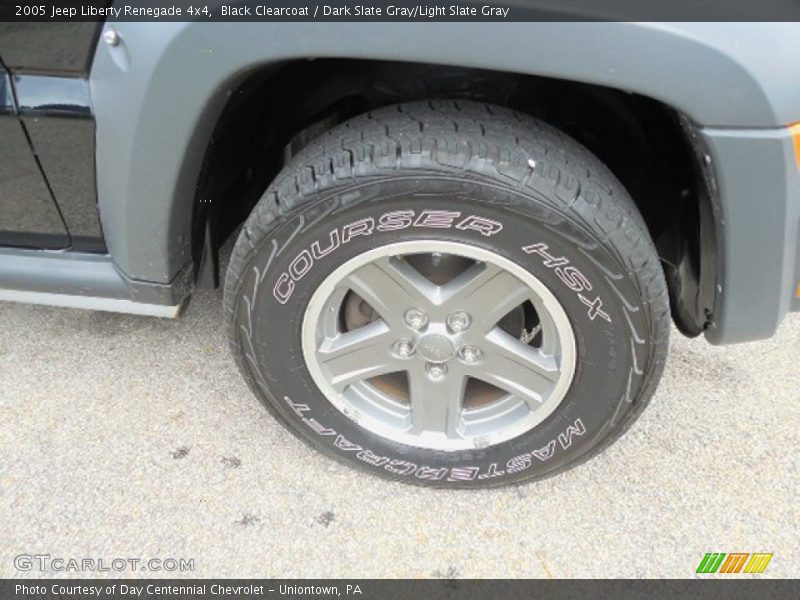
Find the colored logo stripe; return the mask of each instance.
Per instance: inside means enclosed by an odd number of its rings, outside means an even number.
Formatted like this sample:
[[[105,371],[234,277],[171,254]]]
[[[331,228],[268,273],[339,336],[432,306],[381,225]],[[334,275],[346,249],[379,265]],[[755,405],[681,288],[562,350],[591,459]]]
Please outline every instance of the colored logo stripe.
[[[732,553],[727,555],[727,558],[721,567],[720,572],[723,573],[739,573],[744,565],[749,555],[748,553]]]
[[[723,560],[726,555],[725,553],[706,553],[696,571],[698,573],[716,573]]]
[[[697,568],[695,572],[705,574],[722,573],[727,574],[740,573],[744,567],[744,573],[763,573],[774,555],[771,553],[732,553],[728,554],[724,553],[706,553]]]
[[[745,568],[745,573],[763,573],[774,555],[771,553],[753,553],[750,560]]]

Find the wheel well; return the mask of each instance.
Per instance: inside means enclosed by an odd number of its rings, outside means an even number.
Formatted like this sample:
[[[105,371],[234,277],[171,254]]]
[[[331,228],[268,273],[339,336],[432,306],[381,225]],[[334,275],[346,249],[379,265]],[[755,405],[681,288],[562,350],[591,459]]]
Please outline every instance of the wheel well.
[[[713,318],[716,252],[711,186],[690,121],[662,103],[643,96],[601,86],[512,73],[429,64],[333,59],[291,61],[252,73],[233,93],[217,124],[205,156],[193,218],[193,248],[196,276],[201,286],[218,285],[217,249],[245,218],[288,158],[313,138],[339,122],[376,107],[419,99],[471,99],[499,104],[531,114],[565,131],[595,153],[621,181],[636,203],[657,246],[667,275],[674,318],[679,328],[688,335],[698,335]]]

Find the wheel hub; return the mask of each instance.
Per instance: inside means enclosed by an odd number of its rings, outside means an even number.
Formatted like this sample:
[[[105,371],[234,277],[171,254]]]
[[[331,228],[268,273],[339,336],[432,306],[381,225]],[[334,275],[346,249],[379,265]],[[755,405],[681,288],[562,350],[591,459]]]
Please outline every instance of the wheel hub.
[[[456,350],[456,346],[448,336],[434,333],[423,336],[418,345],[417,351],[421,358],[434,363],[443,363],[448,361],[455,356]]]

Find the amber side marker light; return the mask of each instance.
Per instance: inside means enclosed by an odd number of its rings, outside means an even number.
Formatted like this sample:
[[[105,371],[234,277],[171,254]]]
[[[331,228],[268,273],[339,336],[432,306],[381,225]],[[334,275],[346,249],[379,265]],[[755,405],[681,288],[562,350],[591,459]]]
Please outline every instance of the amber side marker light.
[[[799,121],[789,126],[789,131],[793,141],[794,148],[797,167],[800,169],[800,121]]]

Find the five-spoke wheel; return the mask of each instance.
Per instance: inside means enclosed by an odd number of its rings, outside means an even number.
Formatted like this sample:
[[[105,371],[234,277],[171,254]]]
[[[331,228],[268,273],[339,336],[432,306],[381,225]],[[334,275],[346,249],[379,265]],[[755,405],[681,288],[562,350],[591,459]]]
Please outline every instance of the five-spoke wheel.
[[[373,432],[405,444],[436,449],[476,448],[505,441],[533,428],[551,414],[567,392],[575,367],[575,340],[568,317],[551,292],[530,273],[496,253],[464,244],[432,240],[396,243],[366,252],[340,266],[320,285],[310,301],[303,323],[303,352],[312,377],[329,401],[346,415]]]

